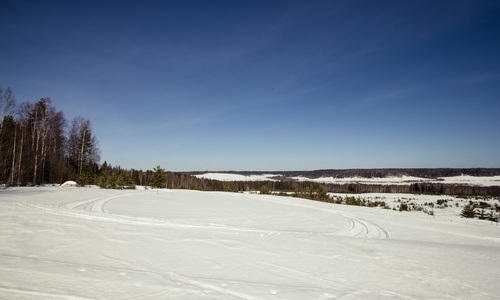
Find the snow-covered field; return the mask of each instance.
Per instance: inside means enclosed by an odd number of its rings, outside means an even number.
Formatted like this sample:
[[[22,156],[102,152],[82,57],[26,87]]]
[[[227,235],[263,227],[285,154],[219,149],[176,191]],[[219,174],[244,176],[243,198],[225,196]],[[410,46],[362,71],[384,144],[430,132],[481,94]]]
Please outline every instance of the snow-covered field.
[[[195,175],[196,177],[223,181],[274,181],[276,180],[271,177],[275,177],[278,175],[272,174],[249,175],[234,174],[232,173],[204,173],[206,174],[201,174]]]
[[[102,190],[95,188],[24,187],[0,190],[0,299],[499,299],[498,271],[500,264],[500,227],[495,223],[473,219],[462,219],[457,216],[458,207],[431,216],[416,212],[399,212],[383,209],[337,205],[279,196],[179,190]]]
[[[334,183],[338,184],[351,183],[372,184],[395,185],[409,185],[413,183],[426,182],[437,182],[437,180],[428,179],[424,178],[408,176],[395,177],[375,178],[353,177],[341,178],[327,177],[323,177],[311,179],[300,176],[291,178],[300,181],[311,181],[321,183]]]
[[[409,185],[413,183],[419,183],[421,182],[434,183],[460,184],[490,186],[500,186],[500,176],[483,176],[481,177],[465,175],[460,176],[444,177],[436,179],[432,179],[408,176],[379,178],[367,178],[359,177],[345,178],[323,177],[311,179],[303,176],[292,177],[290,178],[299,181],[311,181],[321,183],[335,183],[339,184],[350,183],[373,184],[402,185]],[[200,178],[204,178],[225,181],[255,181],[276,180],[272,178],[280,175],[274,174],[244,175],[229,173],[206,173],[204,174],[194,175]]]

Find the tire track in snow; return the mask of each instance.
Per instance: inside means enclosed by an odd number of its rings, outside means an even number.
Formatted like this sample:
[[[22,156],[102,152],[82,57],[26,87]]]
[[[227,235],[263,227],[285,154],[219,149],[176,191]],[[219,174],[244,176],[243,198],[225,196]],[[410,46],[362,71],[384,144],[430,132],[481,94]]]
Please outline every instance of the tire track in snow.
[[[344,214],[339,214],[346,218],[348,223],[344,229],[334,234],[340,236],[360,237],[384,239],[389,238],[389,233],[384,229],[378,225],[374,223],[364,220],[355,217],[350,215]]]
[[[134,217],[130,216],[111,214],[99,211],[97,212],[92,210],[92,204],[88,210],[78,210],[56,209],[23,202],[22,205],[35,209],[62,216],[76,217],[77,218],[124,224],[145,226],[162,227],[189,229],[214,230],[254,233],[262,235],[284,234],[307,235],[322,235],[326,236],[332,234],[322,233],[315,233],[303,231],[270,230],[249,228],[239,227],[213,223],[190,223],[177,220],[171,220],[151,218]]]
[[[107,213],[107,203],[111,200],[128,196],[133,194],[129,193],[129,194],[120,195],[108,197],[101,197],[80,201],[78,201],[63,205],[58,208],[74,209],[87,211]]]
[[[306,235],[327,235],[364,238],[384,239],[389,238],[389,234],[385,229],[378,225],[369,221],[358,218],[350,214],[329,209],[320,208],[306,203],[302,204],[292,203],[281,200],[265,198],[263,200],[281,204],[323,211],[345,218],[347,224],[342,230],[330,233],[315,233],[303,231],[270,230],[250,228],[211,223],[196,223],[184,222],[181,220],[174,220],[151,218],[137,217],[108,213],[107,206],[110,201],[115,199],[140,194],[132,193],[108,197],[100,197],[73,202],[56,207],[47,207],[25,203],[25,205],[34,208],[56,214],[92,220],[97,220],[134,225],[161,227],[174,227],[188,229],[197,229],[218,230],[257,233],[262,235],[283,234]]]
[[[335,214],[341,216],[347,220],[348,224],[340,231],[331,233],[331,235],[364,238],[368,238],[385,239],[389,238],[389,234],[387,230],[380,226],[372,222],[358,218],[350,214],[329,209],[322,208],[306,203],[292,203],[279,199],[270,199],[269,197],[262,200],[276,203],[298,207],[306,208],[310,209],[323,211],[328,213]]]
[[[84,209],[85,211],[86,206],[95,201],[96,201],[103,198],[102,197],[98,197],[100,198],[88,199],[86,200],[73,202],[59,206],[58,206],[59,208],[78,209]]]

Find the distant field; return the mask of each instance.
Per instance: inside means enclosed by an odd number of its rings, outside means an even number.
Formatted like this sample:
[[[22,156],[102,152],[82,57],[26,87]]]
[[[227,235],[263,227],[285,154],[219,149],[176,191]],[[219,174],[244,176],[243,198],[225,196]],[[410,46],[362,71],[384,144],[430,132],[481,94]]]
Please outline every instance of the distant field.
[[[409,176],[394,177],[396,176],[378,178],[380,177],[365,178],[363,177],[349,177],[341,178],[327,177],[311,178],[300,176],[287,177],[279,174],[259,174],[245,175],[233,173],[206,173],[195,175],[199,178],[204,178],[225,181],[251,181],[270,180],[268,181],[278,180],[278,178],[284,179],[288,178],[299,181],[311,181],[321,183],[359,183],[368,184],[399,185],[409,185],[413,183],[422,183],[420,182],[431,183],[462,184],[484,186],[500,186],[500,175],[494,176],[473,176],[467,175],[444,177],[433,179]]]

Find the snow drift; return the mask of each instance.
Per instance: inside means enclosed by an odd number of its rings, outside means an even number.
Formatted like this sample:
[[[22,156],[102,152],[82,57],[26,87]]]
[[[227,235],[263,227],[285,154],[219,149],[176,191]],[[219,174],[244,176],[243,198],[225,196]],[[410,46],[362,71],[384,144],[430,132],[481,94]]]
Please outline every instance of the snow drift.
[[[78,187],[78,186],[77,182],[73,181],[67,181],[63,183],[60,187]]]

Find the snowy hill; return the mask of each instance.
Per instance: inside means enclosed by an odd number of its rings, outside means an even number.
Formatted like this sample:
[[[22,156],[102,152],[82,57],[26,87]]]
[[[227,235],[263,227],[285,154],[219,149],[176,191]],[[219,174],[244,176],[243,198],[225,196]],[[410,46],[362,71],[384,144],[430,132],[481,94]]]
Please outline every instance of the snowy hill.
[[[0,191],[0,295],[6,299],[303,299],[496,299],[500,291],[497,281],[500,262],[500,228],[497,223],[459,218],[459,208],[453,205],[437,212],[434,216],[416,212],[400,212],[383,209],[337,205],[294,198],[252,194],[174,190],[103,190],[95,188],[77,188],[40,187],[36,188],[12,188]],[[431,196],[418,196],[417,202],[438,201]],[[387,201],[393,204],[406,195],[392,195]],[[463,203],[454,198],[450,202]]]
[[[375,177],[368,178],[366,177],[326,177],[310,178],[303,176],[297,176],[287,177],[280,174],[254,174],[246,175],[234,173],[212,172],[200,174],[195,175],[196,177],[210,179],[225,181],[273,181],[277,180],[276,178],[286,179],[286,178],[299,181],[309,181],[321,183],[335,183],[339,184],[350,183],[375,184],[384,185],[409,185],[413,183],[435,183],[458,184],[485,186],[500,186],[500,175],[492,176],[475,176],[465,175],[444,177],[434,178],[436,179],[401,175],[403,176]]]

